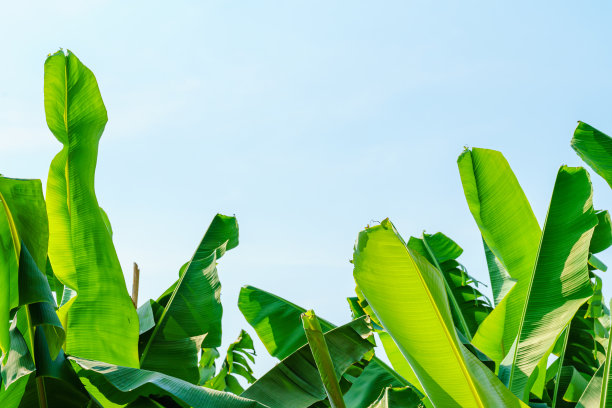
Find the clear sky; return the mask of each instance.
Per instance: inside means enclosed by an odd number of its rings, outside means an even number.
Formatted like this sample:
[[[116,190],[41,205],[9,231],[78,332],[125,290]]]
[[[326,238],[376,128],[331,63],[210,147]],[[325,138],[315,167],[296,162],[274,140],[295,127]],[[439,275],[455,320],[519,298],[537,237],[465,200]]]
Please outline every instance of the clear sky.
[[[489,282],[479,233],[465,202],[455,161],[465,146],[493,148],[506,154],[542,226],[559,165],[582,165],[568,144],[578,119],[612,134],[612,5],[609,1],[501,2],[448,1],[156,2],[69,1],[60,3],[23,1],[3,3],[0,10],[0,173],[12,177],[47,179],[48,164],[61,147],[46,127],[43,105],[43,65],[46,55],[61,47],[71,49],[96,75],[110,118],[101,142],[96,184],[98,199],[113,223],[115,244],[131,289],[131,264],[138,261],[142,271],[140,301],[159,296],[177,277],[179,267],[189,259],[215,213],[236,214],[240,224],[240,246],[226,255],[219,264],[224,306],[224,343],[229,344],[243,327],[254,334],[235,306],[240,286],[248,284],[268,290],[314,311],[337,324],[351,318],[345,298],[353,295],[352,248],[358,232],[367,224],[389,216],[406,239],[423,231],[447,233],[466,250],[460,260],[477,279]],[[612,190],[593,173],[596,208],[612,208]],[[258,375],[274,364],[258,341]],[[604,276],[605,295],[612,295],[612,278]],[[604,253],[601,258],[612,266],[612,256]]]

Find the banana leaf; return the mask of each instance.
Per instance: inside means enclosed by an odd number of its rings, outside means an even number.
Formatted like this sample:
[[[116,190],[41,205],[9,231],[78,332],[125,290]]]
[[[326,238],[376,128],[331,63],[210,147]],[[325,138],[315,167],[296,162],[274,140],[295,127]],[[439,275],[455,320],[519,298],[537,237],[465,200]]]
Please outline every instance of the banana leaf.
[[[299,408],[306,408],[326,398],[326,392],[318,371],[310,346],[304,345],[273,368],[248,388],[241,396],[258,401],[270,408],[282,408],[286,407]],[[374,345],[369,339],[372,335],[372,331],[365,317],[334,329],[324,335],[337,377],[341,377],[353,364],[362,360],[372,358]]]
[[[116,404],[128,404],[134,402],[140,397],[170,397],[174,403],[181,407],[206,408],[216,407],[239,408],[252,408],[263,407],[261,404],[232,394],[200,387],[164,374],[141,369],[117,366],[111,364],[78,358],[70,355],[69,359],[79,376],[88,380],[102,394],[109,400]]]
[[[439,232],[432,235],[424,233],[422,238],[409,237],[408,245],[411,249],[418,252],[441,272],[445,282],[455,325],[470,341],[476,332],[480,324],[493,310],[488,299],[477,288],[479,282],[469,276],[463,266],[455,260],[462,254],[463,249],[451,239]]]
[[[588,174],[585,169],[562,166],[558,172],[545,224],[534,272],[529,282],[525,306],[520,316],[520,324],[517,340],[510,353],[502,363],[509,388],[513,393],[526,401],[531,389],[528,385],[530,377],[541,360],[547,357],[559,336],[578,310],[593,293],[587,266],[588,250],[594,228],[597,224],[597,218],[592,206],[592,188]],[[507,296],[513,296],[514,288]]]
[[[492,289],[495,307],[499,305],[510,290],[513,288],[517,281],[510,276],[502,264],[492,252],[483,239],[483,243]]]
[[[198,364],[198,353],[201,348],[216,347],[220,345],[222,308],[220,298],[221,287],[216,268],[217,261],[226,251],[238,246],[238,226],[236,218],[217,214],[214,218],[190,261],[181,268],[179,280],[154,303],[150,302],[140,314],[144,326],[149,327],[153,317],[155,324],[150,333],[142,333],[140,339],[141,367],[181,378],[194,384],[198,384],[200,379]],[[152,305],[157,309],[157,319],[144,310]]]
[[[612,221],[609,212],[600,210],[596,212],[598,220],[598,224],[595,228],[592,239],[590,244],[589,251],[593,254],[599,253],[609,248],[612,244]]]
[[[55,276],[64,284],[79,294],[69,302],[65,303],[60,314],[66,330],[66,353],[132,367],[138,367],[138,324],[137,315],[128,293],[119,261],[94,191],[94,181],[99,141],[107,121],[107,115],[94,74],[81,63],[73,53],[60,51],[49,56],[45,62],[44,104],[48,127],[63,147],[52,161],[47,182],[47,209],[49,221],[49,256]]]
[[[307,343],[306,337],[299,318],[307,310],[273,294],[251,286],[244,286],[240,292],[238,306],[247,321],[255,330],[258,336],[270,354],[279,359],[283,359]],[[378,358],[373,357],[359,376],[344,376],[351,384],[350,389],[343,395],[347,406],[351,408],[359,408],[366,407],[377,399],[384,387],[389,386],[400,387],[413,385]],[[327,332],[337,326],[319,317],[319,319],[323,332]]]
[[[604,363],[601,366],[593,376],[589,382],[585,390],[576,404],[576,408],[597,408],[606,407],[606,405],[600,405],[602,398],[602,392],[607,392],[603,386],[603,382],[604,372],[606,368]]]
[[[0,177],[0,200],[2,204],[0,211],[0,233],[1,255],[5,265],[0,273],[0,348],[5,355],[10,348],[9,326],[10,312],[20,306],[39,301],[45,301],[44,296],[40,294],[41,279],[30,265],[21,264],[23,260],[29,263],[37,263],[39,269],[44,271],[46,266],[46,260],[48,232],[45,204],[42,192],[42,183],[38,180],[25,180]],[[33,251],[22,254],[21,248],[22,244]],[[27,284],[20,284],[24,279],[28,279]]]
[[[12,389],[13,384],[21,378],[27,376],[35,371],[36,367],[23,333],[17,327],[18,316],[15,316],[10,327],[10,336],[11,346],[5,358],[5,362],[2,366],[1,370],[2,384],[4,388],[8,390]],[[25,315],[20,317],[25,320]],[[29,334],[26,332],[25,337]]]
[[[4,354],[2,372],[4,386],[8,387],[20,378],[28,375],[36,369],[34,354],[34,333],[39,329],[44,331],[50,340],[44,344],[45,352],[55,359],[65,338],[65,333],[55,311],[56,304],[44,272],[47,262],[47,243],[48,231],[46,213],[41,184],[39,180],[23,180],[0,177],[0,198],[2,205],[0,212],[0,239],[4,244],[2,249],[7,268],[3,271],[9,275],[17,267],[17,303],[14,308],[9,340],[14,342]],[[43,380],[38,379],[38,383],[43,385]]]
[[[255,353],[253,341],[247,331],[242,330],[236,341],[229,345],[223,362],[218,373],[214,376],[214,359],[218,357],[219,353],[214,349],[204,349],[199,363],[200,371],[200,384],[206,387],[223,391],[231,392],[238,395],[244,392],[244,388],[240,385],[237,376],[242,377],[249,384],[255,383],[256,379],[253,375],[253,370],[250,365],[254,360]],[[209,379],[205,371],[207,367],[213,367],[213,372]]]
[[[342,393],[328,347],[320,325],[314,311],[310,310],[302,315],[302,320],[308,343],[326,393],[329,402],[332,408],[346,408]]]
[[[355,248],[353,259],[355,280],[380,322],[393,339],[419,379],[433,405],[447,407],[485,407],[494,406],[517,407],[524,406],[497,378],[494,374],[462,345],[455,332],[444,284],[439,272],[417,252],[409,249],[389,220],[360,232]]]
[[[420,399],[410,387],[396,388],[388,387],[383,390],[379,398],[379,399],[369,406],[369,408],[418,408],[423,406]]]
[[[458,159],[458,166],[468,206],[479,228],[486,246],[497,259],[501,267],[516,283],[503,300],[498,300],[502,279],[496,275],[491,276],[497,306],[480,327],[473,340],[474,345],[496,362],[500,362],[509,351],[517,335],[541,236],[541,230],[526,197],[508,163],[501,153],[493,150],[475,148],[463,152]]]
[[[584,161],[612,187],[612,140],[609,136],[587,124],[579,121],[571,142],[571,146],[580,157]]]

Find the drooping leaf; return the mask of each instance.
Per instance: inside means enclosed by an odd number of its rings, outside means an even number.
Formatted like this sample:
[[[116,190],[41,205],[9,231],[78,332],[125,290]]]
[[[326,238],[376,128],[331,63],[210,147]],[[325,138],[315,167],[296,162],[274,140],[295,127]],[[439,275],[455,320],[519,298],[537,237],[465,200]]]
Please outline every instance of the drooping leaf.
[[[608,211],[597,211],[596,213],[598,220],[598,224],[595,228],[593,234],[590,245],[589,250],[593,254],[602,252],[612,246],[612,222],[610,215]]]
[[[527,400],[530,389],[527,388],[529,378],[540,361],[547,356],[548,351],[580,307],[593,294],[587,268],[588,250],[592,234],[597,221],[592,205],[592,189],[589,177],[585,169],[562,166],[558,172],[545,224],[534,272],[529,282],[525,308],[521,314],[517,343],[502,364],[509,370],[508,386],[515,395]]]
[[[300,317],[307,310],[273,294],[251,286],[243,286],[239,295],[238,306],[247,321],[254,329],[271,356],[282,360],[307,343],[306,337],[302,327]],[[334,329],[334,325],[320,318],[320,323],[324,332]]]
[[[283,359],[308,342],[300,321],[300,316],[307,310],[273,294],[251,286],[244,286],[240,292],[238,306],[247,321],[255,330],[258,336],[270,354],[275,358]],[[344,396],[347,406],[351,408],[359,408],[367,406],[377,399],[384,387],[391,385],[395,387],[411,386],[412,384],[378,358],[373,357],[360,375],[356,377],[345,375],[345,379],[351,383],[351,387]],[[319,318],[323,332],[327,332],[336,326],[324,319]]]
[[[243,397],[256,400],[271,408],[282,408],[286,407],[305,408],[326,398],[326,393],[315,362],[310,347],[305,345],[283,360],[248,388],[242,395]],[[372,334],[371,329],[366,322],[365,317],[334,329],[325,334],[325,338],[337,377],[341,377],[347,369],[364,358],[371,358],[373,345],[368,339]]]
[[[216,369],[216,361],[220,356],[217,348],[206,348],[202,350],[199,364],[200,376],[200,380],[198,385],[204,385],[208,381],[215,377]]]
[[[606,180],[612,188],[612,138],[589,125],[583,122],[579,122],[571,141],[571,146],[582,159],[598,174]]]
[[[171,286],[170,296],[164,294],[156,303],[163,308],[151,333],[143,334],[140,359],[142,368],[150,369],[178,377],[195,384],[199,382],[199,374],[197,354],[201,348],[219,347],[221,339],[221,326],[222,308],[220,298],[221,287],[216,268],[217,261],[226,251],[238,245],[238,226],[236,218],[217,214],[208,229],[191,260],[181,268],[179,280]],[[182,360],[183,367],[177,368],[176,355]]]
[[[48,57],[45,63],[44,99],[47,125],[63,147],[51,163],[47,184],[47,209],[49,217],[49,256],[55,276],[65,285],[76,291],[79,295],[63,306],[62,316],[66,331],[66,351],[74,355],[132,367],[138,367],[138,322],[136,313],[127,290],[120,264],[94,192],[94,181],[99,141],[107,121],[107,115],[95,77],[69,50],[66,56],[62,50]]]
[[[355,279],[372,309],[385,329],[392,337],[404,356],[409,362],[434,406],[455,407],[522,406],[520,401],[506,389],[490,370],[464,348],[457,337],[450,312],[446,291],[439,272],[417,252],[410,251],[389,220],[384,220],[380,225],[368,228],[359,234],[353,258]],[[406,313],[396,313],[400,309]]]
[[[257,408],[263,406],[256,402],[227,393],[200,387],[178,379],[159,373],[146,370],[117,366],[101,362],[93,361],[70,356],[69,359],[80,377],[88,379],[106,398],[117,404],[127,404],[136,400],[140,397],[159,396],[167,396],[180,406],[187,406],[195,408],[225,407],[230,408]]]
[[[256,381],[250,363],[254,362],[255,352],[253,342],[249,334],[242,329],[237,340],[229,345],[225,358],[218,373],[214,376],[214,359],[219,357],[219,353],[214,349],[203,349],[200,361],[200,383],[206,387],[223,391],[227,391],[239,395],[244,391],[237,378],[238,375],[243,378],[247,383],[251,384]],[[207,368],[212,368],[214,377],[208,379]]]
[[[508,163],[500,152],[484,149],[475,148],[463,152],[458,159],[458,166],[468,206],[479,228],[485,243],[507,273],[517,282],[503,301],[498,300],[502,285],[494,284],[497,306],[489,316],[474,337],[473,344],[495,361],[500,361],[509,351],[519,330],[520,318],[527,294],[541,236],[541,230],[526,197]],[[499,276],[492,275],[491,282],[500,282]]]

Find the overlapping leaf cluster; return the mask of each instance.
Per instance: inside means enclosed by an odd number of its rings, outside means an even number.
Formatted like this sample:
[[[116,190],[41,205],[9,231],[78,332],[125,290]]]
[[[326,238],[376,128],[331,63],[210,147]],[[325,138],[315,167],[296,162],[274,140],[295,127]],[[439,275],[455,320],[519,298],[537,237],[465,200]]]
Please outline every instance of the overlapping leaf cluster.
[[[238,245],[238,225],[235,217],[216,215],[190,260],[179,269],[177,280],[156,300],[150,299],[136,309],[130,299],[113,243],[110,220],[97,203],[94,184],[98,145],[108,118],[94,75],[71,52],[50,54],[45,63],[45,110],[48,126],[63,147],[51,163],[45,195],[40,181],[0,178],[0,348],[2,352],[0,407],[167,407],[369,408],[476,407],[612,407],[610,313],[603,300],[601,275],[607,268],[596,255],[612,246],[612,224],[608,211],[595,211],[590,176],[585,168],[560,166],[544,224],[541,228],[514,173],[500,152],[477,148],[464,150],[457,162],[468,206],[480,232],[493,295],[492,304],[481,291],[481,286],[458,260],[464,250],[442,232],[403,239],[389,219],[359,232],[352,262],[357,295],[348,299],[354,319],[339,327],[278,296],[251,286],[242,287],[237,306],[278,364],[257,380],[253,373],[255,351],[252,339],[244,329],[220,359],[222,309],[217,261]],[[612,138],[580,122],[571,144],[583,160],[612,186]],[[377,357],[376,337],[392,368]]]
[[[269,309],[266,321],[292,337],[280,340],[283,353],[272,353],[284,360],[259,380],[253,376],[254,348],[250,335],[244,330],[220,360],[222,308],[217,262],[238,244],[238,225],[235,217],[216,215],[190,260],[180,268],[176,281],[156,300],[150,299],[136,309],[130,299],[113,243],[109,218],[98,205],[94,185],[98,145],[108,118],[95,77],[71,52],[50,54],[45,63],[45,110],[48,126],[63,147],[51,163],[45,197],[39,180],[0,178],[0,236],[3,267],[0,271],[0,345],[2,354],[0,406],[5,407],[231,407],[342,406],[365,406],[393,399],[398,395],[413,395],[418,402],[423,396],[398,374],[374,357],[371,321],[366,316],[335,328],[298,308]],[[248,307],[261,317],[256,298]],[[290,322],[283,321],[286,314],[296,318]],[[259,326],[246,314],[259,332]]]

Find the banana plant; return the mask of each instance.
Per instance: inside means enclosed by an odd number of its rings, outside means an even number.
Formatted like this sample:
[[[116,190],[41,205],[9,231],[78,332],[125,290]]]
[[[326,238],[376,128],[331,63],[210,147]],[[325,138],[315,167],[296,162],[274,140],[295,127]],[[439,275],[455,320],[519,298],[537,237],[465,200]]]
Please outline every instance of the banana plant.
[[[270,355],[283,361],[306,345],[308,341],[301,322],[301,317],[307,310],[276,295],[251,286],[244,286],[240,291],[238,306],[247,321],[254,329]],[[425,397],[419,389],[420,385],[410,382],[374,355],[355,363],[348,369],[344,373],[339,380],[340,386],[343,391],[343,398],[347,407],[352,408],[367,407],[376,401],[386,387],[391,386],[397,388],[407,387],[420,403],[412,405],[416,408]],[[323,318],[318,317],[322,332],[326,335],[337,327]],[[322,404],[326,404],[327,399],[324,392],[319,392]],[[362,314],[357,319],[368,317]],[[330,352],[332,359],[336,356]],[[305,408],[310,405],[301,405]]]
[[[94,74],[72,53],[59,50],[45,61],[44,105],[48,127],[63,147],[51,163],[45,198],[40,181],[0,177],[0,352],[0,407],[79,408],[147,407],[310,408],[382,408],[511,407],[590,408],[612,406],[611,377],[612,357],[610,311],[604,304],[601,275],[608,268],[597,256],[612,245],[612,223],[608,211],[594,211],[589,173],[581,167],[560,167],[544,224],[541,229],[513,171],[501,152],[477,148],[464,150],[457,162],[468,206],[480,232],[494,300],[491,304],[458,259],[464,250],[442,232],[404,240],[389,219],[359,232],[352,259],[356,296],[348,299],[354,319],[339,327],[276,295],[246,285],[241,291],[237,305],[270,354],[280,363],[257,380],[252,373],[255,353],[251,336],[243,330],[220,362],[222,310],[217,262],[239,244],[237,218],[216,214],[190,260],[180,268],[175,282],[156,299],[147,300],[136,310],[129,295],[115,250],[109,217],[99,206],[94,187],[98,146],[108,118]],[[580,121],[570,144],[583,160],[612,186],[612,138]],[[375,355],[384,351],[393,369]]]
[[[94,185],[98,145],[107,120],[106,110],[94,75],[73,53],[60,51],[45,60],[44,101],[47,125],[63,147],[51,163],[45,198],[40,180],[0,178],[0,249],[3,266],[0,270],[0,346],[2,353],[0,406],[8,408],[19,407],[187,407],[263,407],[262,403],[200,385],[199,357],[203,348],[220,346],[221,320],[220,285],[216,269],[217,260],[238,244],[238,226],[235,217],[216,216],[191,260],[180,270],[178,280],[157,301],[149,300],[138,312],[130,299],[112,239],[112,229],[107,215],[98,205]]]

